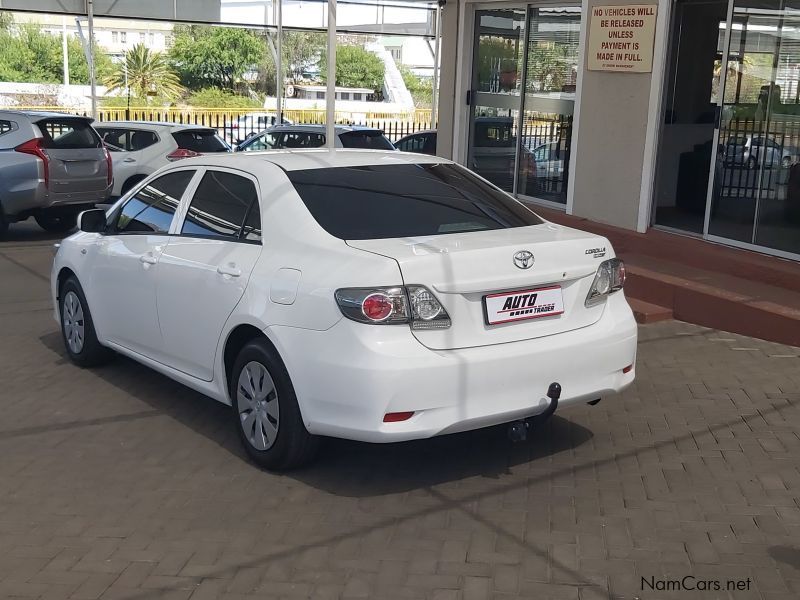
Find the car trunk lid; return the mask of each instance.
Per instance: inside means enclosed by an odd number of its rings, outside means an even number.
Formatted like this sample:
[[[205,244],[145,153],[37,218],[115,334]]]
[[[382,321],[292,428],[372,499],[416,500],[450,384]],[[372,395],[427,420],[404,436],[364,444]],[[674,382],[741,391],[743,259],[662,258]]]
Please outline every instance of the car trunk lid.
[[[42,135],[41,146],[48,159],[48,175],[50,192],[58,194],[104,191],[109,185],[109,165],[103,143],[92,127],[89,120],[81,118],[57,117],[42,119],[36,123]]]
[[[418,340],[429,348],[442,350],[490,345],[543,337],[591,325],[602,316],[603,304],[588,307],[584,304],[599,264],[613,255],[610,245],[604,238],[550,223],[526,227],[421,237],[347,241],[350,246],[392,258],[398,262],[405,284],[422,284],[432,290],[452,318],[451,328],[439,330],[412,330]],[[551,290],[541,294],[558,302],[559,293],[562,304],[541,316],[534,311],[521,315],[514,311],[510,321],[490,324],[485,303],[486,296],[516,292],[538,293],[544,288]],[[515,254],[529,252],[533,255],[532,267],[522,268],[515,263]],[[510,303],[520,295],[514,295]]]

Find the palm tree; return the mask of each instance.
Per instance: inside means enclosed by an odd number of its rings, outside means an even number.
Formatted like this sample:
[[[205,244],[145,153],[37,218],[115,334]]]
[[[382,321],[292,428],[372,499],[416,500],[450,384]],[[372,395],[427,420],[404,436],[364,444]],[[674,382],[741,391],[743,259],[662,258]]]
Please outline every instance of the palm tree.
[[[130,50],[126,52],[124,60],[118,65],[114,73],[103,82],[108,88],[108,92],[128,89],[130,94],[138,98],[147,98],[151,96],[158,96],[171,100],[180,96],[184,90],[177,75],[170,66],[164,54],[152,51],[143,44],[137,44]]]

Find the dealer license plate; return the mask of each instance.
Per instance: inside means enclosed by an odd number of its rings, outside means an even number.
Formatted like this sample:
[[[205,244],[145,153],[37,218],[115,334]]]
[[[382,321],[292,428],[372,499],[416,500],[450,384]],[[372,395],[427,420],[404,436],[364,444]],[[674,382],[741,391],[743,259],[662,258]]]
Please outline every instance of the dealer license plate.
[[[560,285],[543,288],[488,295],[484,297],[484,305],[487,324],[492,325],[562,314],[564,310],[562,291]]]

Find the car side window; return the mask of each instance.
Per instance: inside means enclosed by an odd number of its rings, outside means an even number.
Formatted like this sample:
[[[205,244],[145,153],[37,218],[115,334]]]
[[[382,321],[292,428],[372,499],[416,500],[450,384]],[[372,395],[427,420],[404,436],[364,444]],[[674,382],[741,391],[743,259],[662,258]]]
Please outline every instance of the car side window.
[[[325,142],[325,136],[321,134],[302,132],[284,132],[281,147],[284,148],[315,148],[324,146]]]
[[[14,127],[11,121],[7,120],[0,120],[0,135],[6,134],[7,133],[11,131]]]
[[[244,151],[256,151],[274,149],[279,147],[278,140],[278,134],[269,133],[265,133],[254,140],[246,146],[244,147]]]
[[[424,145],[424,139],[422,135],[413,135],[401,141],[396,144],[397,149],[402,151],[409,152],[421,152]]]
[[[255,184],[248,178],[222,171],[208,170],[204,176],[194,194],[181,230],[181,235],[214,239],[260,241],[261,237],[260,212]]]
[[[159,177],[140,189],[123,205],[121,209],[113,218],[109,233],[130,234],[140,233],[145,234],[164,234],[168,233],[173,217],[182,196],[195,173],[195,170],[183,170],[169,173]]]

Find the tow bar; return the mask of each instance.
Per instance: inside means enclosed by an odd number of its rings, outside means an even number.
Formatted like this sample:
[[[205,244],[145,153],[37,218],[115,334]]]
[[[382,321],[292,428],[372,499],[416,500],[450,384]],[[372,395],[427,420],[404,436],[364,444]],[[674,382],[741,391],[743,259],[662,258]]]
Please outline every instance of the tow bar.
[[[508,434],[512,442],[522,442],[526,440],[530,428],[544,424],[556,411],[561,393],[561,385],[557,382],[553,382],[548,386],[547,396],[550,400],[548,407],[541,413],[525,419],[516,421],[509,425]]]

